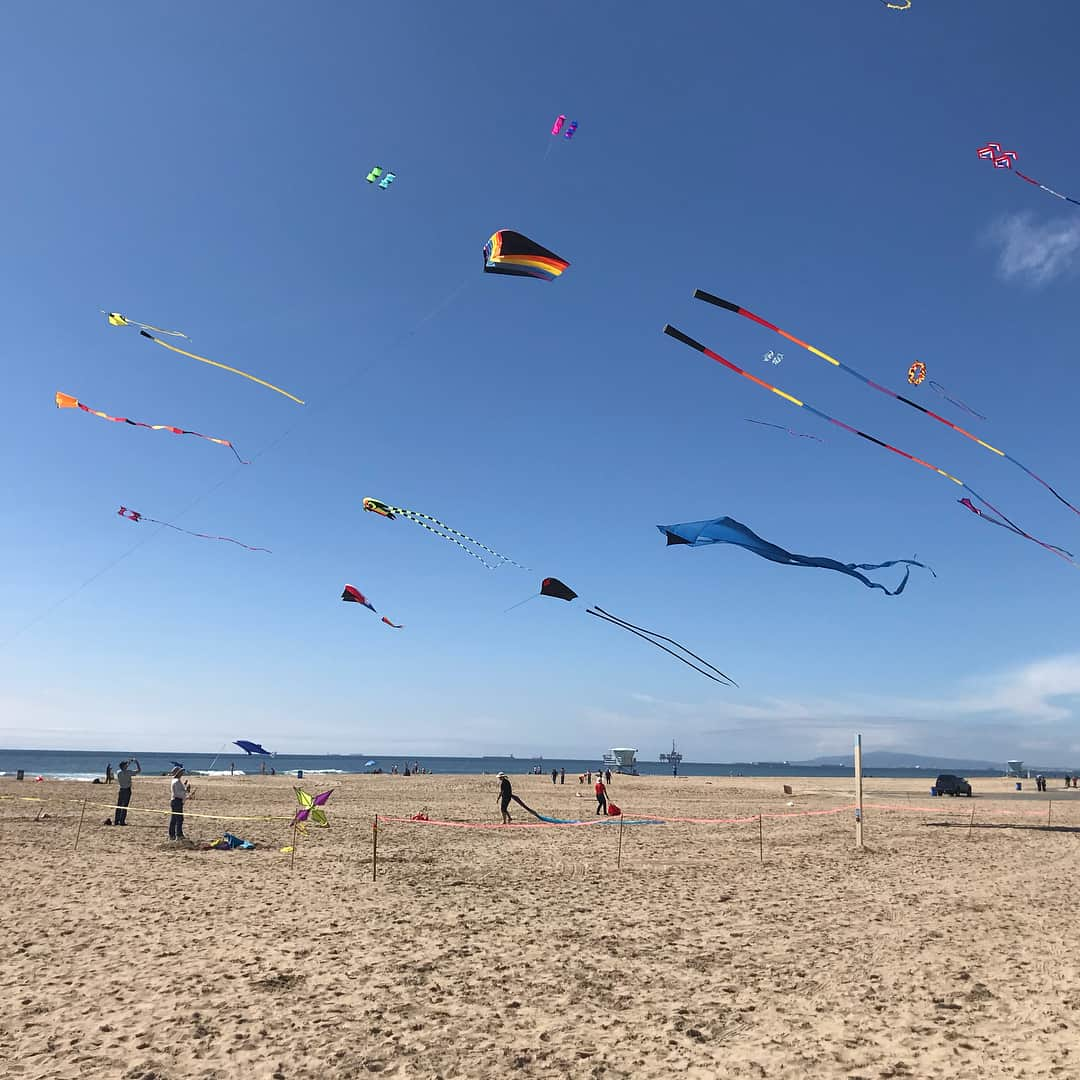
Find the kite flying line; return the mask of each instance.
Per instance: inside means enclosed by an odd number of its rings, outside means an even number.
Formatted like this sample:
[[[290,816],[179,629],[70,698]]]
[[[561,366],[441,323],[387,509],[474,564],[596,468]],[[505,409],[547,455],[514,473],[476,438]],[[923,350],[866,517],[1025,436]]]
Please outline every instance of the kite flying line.
[[[302,405],[306,403],[292,394],[251,374],[222,363],[194,354],[154,337],[151,333],[144,329],[140,331],[140,335],[169,350],[184,356],[197,360],[241,376],[283,395],[297,403]]]
[[[979,158],[991,161],[994,168],[1010,170],[1019,178],[1059,199],[1080,206],[1080,201],[1058,192],[1052,189],[1023,173],[1018,169],[1013,169],[1013,163],[1017,158],[1017,153],[1010,151],[1002,151],[1001,144],[990,142],[978,149],[977,154]]]
[[[949,402],[955,406],[982,420],[987,420],[986,416],[978,412],[958,399],[951,397],[940,383],[930,380],[928,385]]]
[[[776,394],[791,403],[849,432],[919,465],[931,470],[963,488],[1015,530],[1017,534],[1036,543],[1076,566],[1080,567],[1063,549],[1040,540],[1028,534],[959,478],[930,463],[855,428],[815,408],[744,370],[669,324],[664,326],[664,333],[702,353],[739,375]],[[720,306],[728,306],[739,313],[744,311],[722,301]],[[810,346],[805,346],[815,352]]]
[[[170,523],[146,517],[140,513],[121,506],[118,510],[118,515],[134,522],[146,522],[156,524],[199,538],[211,540],[230,542],[251,551],[271,553],[269,549],[258,547],[252,547],[237,540],[229,537],[198,533],[184,529]]]
[[[789,428],[779,425],[751,418],[743,418],[748,422],[763,426],[769,426],[786,432],[790,435],[803,438],[812,439],[819,442],[825,442],[820,438],[811,434],[797,432]]]
[[[164,430],[180,435],[191,435],[230,448],[241,464],[250,464],[250,462],[242,459],[232,443],[228,440],[212,437],[190,430],[182,429],[169,425],[144,423],[121,417],[112,416],[100,411],[92,409],[72,396],[61,392],[56,392],[55,399],[57,408],[77,408],[88,413],[112,422],[123,423],[133,426],[139,426],[152,430]]]
[[[744,317],[774,332],[877,390],[913,408],[968,438],[994,454],[1011,462],[1048,490],[1062,503],[1080,516],[1080,509],[1065,498],[1048,483],[1023,464],[1006,452],[991,445],[972,433],[934,412],[872,380],[849,366],[744,308],[698,289],[693,293],[694,297]],[[708,353],[713,359],[720,359],[714,354]],[[703,348],[694,343],[694,348]]]

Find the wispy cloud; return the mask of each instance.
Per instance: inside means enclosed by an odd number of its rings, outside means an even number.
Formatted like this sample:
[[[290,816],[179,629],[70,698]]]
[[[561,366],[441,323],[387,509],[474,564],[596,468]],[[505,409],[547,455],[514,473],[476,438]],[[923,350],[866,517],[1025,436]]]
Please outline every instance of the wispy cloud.
[[[646,694],[631,694],[635,707],[623,713],[588,714],[590,720],[655,743],[665,727],[684,738],[693,736],[695,756],[702,757],[700,743],[706,743],[713,759],[797,758],[847,751],[853,731],[861,731],[872,748],[992,759],[1035,754],[1046,764],[1059,760],[1071,765],[1080,755],[1076,721],[1080,718],[1080,652],[1033,660],[1006,671],[968,676],[936,696],[853,695],[812,698],[761,697],[751,701],[708,708],[658,700]]]
[[[1032,285],[1041,285],[1070,271],[1074,266],[1080,253],[1080,214],[1043,223],[1036,223],[1032,212],[1023,212],[1007,216],[999,220],[987,231],[986,238],[990,244],[999,248],[998,271],[1005,280],[1020,280]]]

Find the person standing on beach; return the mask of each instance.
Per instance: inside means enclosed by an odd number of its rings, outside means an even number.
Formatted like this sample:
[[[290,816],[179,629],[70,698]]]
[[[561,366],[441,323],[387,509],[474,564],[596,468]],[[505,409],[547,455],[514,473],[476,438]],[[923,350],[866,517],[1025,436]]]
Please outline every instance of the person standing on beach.
[[[183,779],[184,769],[177,767],[172,774],[169,831],[169,840],[174,841],[183,840],[184,803],[190,794],[190,786]]]
[[[105,774],[105,783],[110,785],[113,781],[113,772],[112,768],[111,763],[107,763]]]
[[[503,772],[499,772],[497,777],[500,781],[500,789],[498,799],[500,806],[503,824],[511,824],[511,819],[508,808],[513,795],[512,786],[508,776]]]
[[[552,768],[551,775],[553,786],[556,785],[558,778],[558,769]]]
[[[560,784],[565,784],[565,768],[560,768]]]
[[[596,815],[602,814],[606,816],[607,812],[607,801],[605,785],[602,776],[598,775],[597,781],[594,787],[597,800],[597,806]]]
[[[141,773],[141,767],[137,759],[132,758],[130,762],[126,760],[120,762],[116,776],[118,787],[116,806],[113,825],[118,826],[123,826],[127,824],[126,819],[127,808],[132,796],[132,777]],[[133,772],[130,768],[132,763],[135,767]]]
[[[610,785],[612,778],[612,774],[609,768],[606,772],[606,785]]]

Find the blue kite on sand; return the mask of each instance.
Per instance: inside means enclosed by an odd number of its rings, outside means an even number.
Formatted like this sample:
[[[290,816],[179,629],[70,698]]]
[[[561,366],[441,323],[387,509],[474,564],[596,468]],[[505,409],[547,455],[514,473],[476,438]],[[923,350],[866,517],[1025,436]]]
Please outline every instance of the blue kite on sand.
[[[782,564],[829,569],[854,577],[868,587],[881,590],[890,596],[899,595],[905,589],[912,565],[927,569],[935,576],[932,568],[912,559],[899,559],[876,564],[845,564],[830,558],[794,554],[760,537],[745,525],[729,517],[656,527],[666,536],[668,546],[679,544],[697,546],[718,543],[739,546],[764,558]],[[905,565],[904,576],[897,588],[891,591],[882,584],[875,582],[857,571],[887,568],[899,565]]]
[[[237,740],[233,743],[244,750],[249,756],[253,754],[269,756],[273,756],[271,752],[262,747],[260,744],[246,740]]]

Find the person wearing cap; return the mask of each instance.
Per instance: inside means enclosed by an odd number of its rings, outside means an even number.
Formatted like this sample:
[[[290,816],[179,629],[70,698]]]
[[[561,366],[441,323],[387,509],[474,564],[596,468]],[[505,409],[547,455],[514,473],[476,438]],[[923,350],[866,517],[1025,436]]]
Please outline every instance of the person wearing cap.
[[[511,824],[511,818],[508,807],[513,796],[511,783],[508,777],[505,773],[500,771],[496,776],[500,781],[500,789],[498,799],[501,811],[503,824]]]
[[[116,777],[118,787],[116,805],[113,825],[118,826],[123,826],[127,824],[126,819],[127,808],[132,796],[132,777],[141,773],[141,767],[137,759],[120,761]],[[134,771],[129,767],[134,763]]]
[[[594,787],[597,803],[596,815],[607,815],[607,804],[606,789],[602,775],[598,774],[597,780]]]
[[[190,794],[190,787],[183,777],[184,771],[182,767],[177,767],[172,771],[169,834],[170,841],[176,841],[183,840],[184,802]]]

